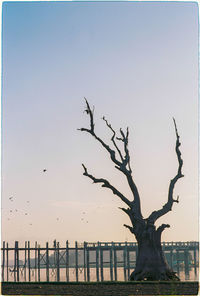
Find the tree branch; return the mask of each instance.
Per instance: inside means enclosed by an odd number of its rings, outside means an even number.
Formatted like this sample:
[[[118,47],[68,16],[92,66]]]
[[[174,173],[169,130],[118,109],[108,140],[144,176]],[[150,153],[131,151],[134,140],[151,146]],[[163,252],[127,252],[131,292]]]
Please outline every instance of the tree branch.
[[[106,120],[104,116],[103,117],[102,119],[106,122],[106,124],[113,133],[113,135],[111,139],[111,140],[113,143],[118,152],[122,162],[124,161],[123,157],[120,150],[117,145],[115,141],[116,133],[114,129],[112,128],[111,124],[109,124],[107,120]]]
[[[157,246],[161,248],[161,235],[165,228],[169,228],[171,226],[168,224],[163,224],[159,227],[158,228],[156,231],[156,234],[155,239]]]
[[[165,228],[169,228],[171,226],[168,224],[162,224],[161,227],[160,225],[156,231],[158,233],[162,233],[163,232]]]
[[[122,137],[120,138],[121,137],[116,137],[116,139],[123,142],[124,143],[124,147],[125,155],[123,162],[124,167],[126,167],[127,163],[128,165],[129,171],[131,174],[132,170],[131,172],[130,161],[130,157],[128,147],[128,142],[129,130],[127,126],[126,137],[122,129],[120,129],[120,132]]]
[[[142,228],[143,229],[145,226],[145,222],[143,218],[139,215],[137,211],[133,205],[131,205],[131,208],[127,208],[127,209],[119,207],[119,209],[120,209],[128,215],[131,221],[134,232],[134,233],[136,236],[140,234]]]
[[[90,119],[90,129],[86,128],[81,128],[78,130],[83,131],[90,133],[96,140],[100,142],[103,147],[107,150],[110,155],[112,161],[116,164],[115,168],[116,168],[122,172],[126,176],[128,183],[133,195],[133,200],[132,202],[128,201],[131,205],[132,208],[134,204],[134,206],[138,217],[142,218],[140,203],[140,199],[138,191],[131,174],[130,162],[130,158],[128,148],[128,140],[129,132],[127,127],[127,129],[126,136],[124,133],[121,128],[120,131],[122,138],[117,138],[114,130],[104,117],[103,118],[107,125],[111,130],[113,133],[111,140],[112,141],[120,156],[121,160],[121,161],[117,160],[116,158],[115,151],[110,148],[104,141],[95,134],[94,128],[94,124],[93,113],[85,97],[86,105],[86,113],[89,115]],[[125,157],[123,158],[122,154],[115,141],[115,136],[117,140],[121,140],[124,144]],[[128,170],[126,167],[128,163]]]
[[[89,115],[90,119],[90,129],[85,128],[81,128],[77,130],[88,132],[93,136],[94,136],[96,140],[100,142],[103,147],[107,150],[110,155],[111,159],[116,165],[120,166],[122,164],[116,159],[115,155],[115,151],[111,149],[108,145],[95,134],[94,129],[94,122],[93,113],[86,98],[85,99],[87,108],[86,108],[85,112]]]
[[[134,213],[134,209],[133,206],[130,210],[130,208],[127,208],[127,209],[119,207],[119,209],[120,209],[128,215],[132,223],[132,225],[135,225],[137,220],[137,213]]]
[[[119,207],[119,209],[120,209],[126,213],[130,218],[131,215],[131,210],[129,208],[127,209]]]
[[[125,227],[129,229],[131,233],[135,234],[134,229],[134,228],[126,224],[124,224],[124,228]]]
[[[105,179],[101,178],[96,178],[92,175],[88,173],[87,169],[83,163],[82,165],[84,169],[84,173],[82,174],[88,177],[93,180],[94,183],[104,183],[100,186],[108,188],[112,190],[113,194],[117,195],[119,198],[129,206],[131,206],[131,202],[120,192]]]
[[[133,194],[134,199],[135,203],[135,207],[136,207],[139,214],[142,218],[140,203],[140,199],[137,187],[134,181],[133,182],[132,171],[130,165],[130,157],[128,148],[128,144],[129,130],[127,126],[126,136],[124,133],[122,129],[120,129],[121,136],[122,136],[121,138],[117,137],[116,139],[117,139],[123,142],[124,144],[125,157],[124,159],[123,166],[119,167],[116,166],[116,168],[123,172],[126,176],[129,186],[130,187]],[[126,166],[128,163],[128,169],[127,171]]]
[[[177,128],[176,123],[174,117],[173,119],[175,129],[176,137],[176,144],[175,149],[178,161],[178,170],[176,175],[170,182],[168,194],[168,200],[166,204],[160,210],[152,212],[148,219],[150,221],[153,223],[160,217],[172,210],[173,203],[176,202],[178,203],[179,201],[179,195],[176,200],[174,199],[173,198],[173,193],[174,187],[177,181],[184,176],[182,173],[182,171],[183,161],[181,157],[181,153],[179,148],[181,144],[179,140],[180,137],[179,137]]]

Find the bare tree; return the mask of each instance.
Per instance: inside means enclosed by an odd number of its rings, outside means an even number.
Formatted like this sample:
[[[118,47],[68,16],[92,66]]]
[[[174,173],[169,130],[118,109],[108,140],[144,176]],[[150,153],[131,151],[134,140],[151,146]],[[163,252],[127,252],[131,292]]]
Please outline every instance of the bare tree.
[[[88,133],[98,141],[108,153],[117,170],[119,170],[125,177],[132,193],[132,199],[130,200],[107,180],[103,178],[97,178],[90,174],[84,164],[82,164],[84,171],[83,175],[87,176],[95,183],[100,183],[102,187],[105,187],[112,190],[113,194],[118,196],[125,204],[127,208],[119,208],[130,217],[131,225],[123,225],[133,234],[134,234],[138,244],[138,253],[136,261],[136,267],[130,276],[130,280],[179,280],[179,279],[168,265],[163,252],[161,244],[161,235],[165,228],[171,227],[168,224],[163,224],[156,229],[155,224],[157,219],[171,211],[173,204],[179,202],[178,197],[174,200],[173,196],[173,192],[176,182],[183,177],[182,170],[183,161],[181,157],[179,137],[175,120],[173,117],[176,136],[176,142],[175,149],[178,161],[178,171],[174,178],[170,181],[167,201],[161,209],[152,212],[147,218],[143,218],[141,211],[140,196],[136,185],[133,178],[130,162],[130,156],[128,148],[129,132],[128,126],[125,132],[120,128],[120,137],[116,137],[116,132],[108,121],[103,117],[104,122],[112,134],[111,141],[113,148],[112,148],[107,144],[95,133],[94,112],[91,108],[86,98],[86,107],[85,111],[89,117],[90,121],[90,128],[80,128],[79,130]],[[123,145],[123,149],[119,149],[119,142],[121,141]]]

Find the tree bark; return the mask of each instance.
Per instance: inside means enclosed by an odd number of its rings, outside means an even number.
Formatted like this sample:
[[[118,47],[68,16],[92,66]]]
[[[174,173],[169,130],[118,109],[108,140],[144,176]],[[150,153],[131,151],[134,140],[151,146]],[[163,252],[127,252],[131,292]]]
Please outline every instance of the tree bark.
[[[164,224],[156,230],[154,225],[150,225],[146,224],[137,241],[138,243],[138,254],[136,260],[136,266],[135,270],[131,273],[130,278],[131,281],[142,281],[146,280],[153,281],[178,281],[179,279],[173,271],[169,266],[164,255],[161,244],[161,233],[163,229],[170,226]]]

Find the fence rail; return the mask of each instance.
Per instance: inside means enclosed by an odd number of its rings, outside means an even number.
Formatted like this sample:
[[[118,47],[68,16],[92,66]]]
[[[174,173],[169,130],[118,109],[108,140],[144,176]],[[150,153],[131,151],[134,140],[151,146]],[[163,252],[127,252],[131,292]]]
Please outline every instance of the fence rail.
[[[16,282],[23,281],[62,281],[89,281],[93,280],[97,281],[112,280],[128,280],[131,270],[135,269],[135,265],[137,254],[137,243],[133,242],[87,242],[81,243],[75,242],[74,246],[70,247],[67,240],[64,248],[60,246],[59,242],[54,241],[52,248],[47,241],[46,246],[41,247],[36,241],[33,247],[28,240],[22,248],[16,240],[14,247],[9,247],[7,242],[3,242],[2,249],[2,281],[12,281]],[[187,278],[192,267],[196,278],[198,273],[199,242],[163,242],[162,246],[169,264],[179,275],[182,270]]]

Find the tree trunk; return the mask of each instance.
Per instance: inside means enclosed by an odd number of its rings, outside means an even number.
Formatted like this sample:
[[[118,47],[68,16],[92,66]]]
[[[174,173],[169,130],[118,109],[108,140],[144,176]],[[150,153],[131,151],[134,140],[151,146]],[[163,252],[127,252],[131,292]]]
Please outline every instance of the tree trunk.
[[[161,233],[163,229],[159,228],[156,230],[154,225],[147,225],[139,237],[136,237],[138,242],[138,255],[136,259],[136,266],[135,270],[131,273],[130,278],[131,281],[139,281],[146,280],[153,281],[157,280],[159,281],[165,280],[173,281],[171,280],[179,281],[179,278],[175,274],[166,261],[164,253],[162,249],[160,237],[161,237]],[[167,227],[169,226],[164,226]]]

